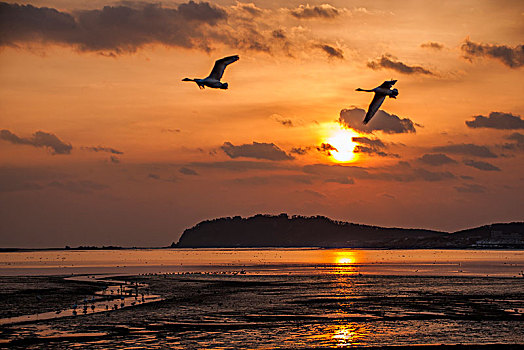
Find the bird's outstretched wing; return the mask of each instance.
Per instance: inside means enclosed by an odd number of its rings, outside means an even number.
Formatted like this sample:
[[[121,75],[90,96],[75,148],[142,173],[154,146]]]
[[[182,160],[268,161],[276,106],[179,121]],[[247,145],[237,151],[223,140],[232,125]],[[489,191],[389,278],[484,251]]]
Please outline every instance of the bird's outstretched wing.
[[[215,62],[214,66],[208,78],[219,80],[222,78],[226,66],[239,60],[239,56],[237,55],[233,55],[235,56],[230,56],[220,59],[216,61]]]
[[[389,89],[398,81],[396,80],[391,80],[389,81],[385,81],[377,88],[385,88]]]
[[[386,95],[379,94],[375,94],[375,95],[369,107],[364,120],[363,123],[366,124],[368,123],[378,110],[382,104],[386,96]]]

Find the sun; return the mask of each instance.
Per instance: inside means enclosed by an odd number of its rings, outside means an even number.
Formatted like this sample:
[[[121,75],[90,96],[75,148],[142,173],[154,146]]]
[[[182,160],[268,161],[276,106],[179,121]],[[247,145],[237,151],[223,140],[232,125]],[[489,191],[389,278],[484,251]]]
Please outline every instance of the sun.
[[[358,144],[351,139],[351,138],[360,136],[358,133],[351,129],[339,129],[332,134],[327,138],[327,142],[336,149],[330,152],[334,160],[341,162],[352,162],[357,160],[357,154],[353,152],[355,148]]]

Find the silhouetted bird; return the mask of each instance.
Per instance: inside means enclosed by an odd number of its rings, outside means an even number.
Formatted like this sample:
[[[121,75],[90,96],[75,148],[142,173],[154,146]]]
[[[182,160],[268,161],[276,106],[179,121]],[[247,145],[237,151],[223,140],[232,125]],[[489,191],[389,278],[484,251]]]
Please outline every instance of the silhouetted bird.
[[[391,98],[396,98],[398,95],[398,89],[390,89],[397,81],[397,80],[384,81],[380,86],[370,90],[368,90],[357,88],[356,91],[374,92],[375,94],[373,99],[369,107],[364,120],[363,123],[366,124],[368,123],[378,110],[382,104],[386,96],[388,96]]]
[[[181,81],[191,81],[196,82],[200,89],[204,89],[206,86],[211,88],[228,89],[228,83],[224,83],[220,82],[220,78],[221,79],[227,66],[228,65],[235,62],[240,59],[238,55],[233,55],[235,56],[230,56],[217,60],[209,76],[203,79],[195,79],[185,78]]]

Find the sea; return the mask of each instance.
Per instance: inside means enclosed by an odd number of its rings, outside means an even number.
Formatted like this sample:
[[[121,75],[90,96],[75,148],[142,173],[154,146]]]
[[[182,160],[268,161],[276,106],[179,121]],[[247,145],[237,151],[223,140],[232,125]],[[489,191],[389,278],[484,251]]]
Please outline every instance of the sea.
[[[150,249],[21,251],[0,253],[0,347],[14,348],[171,349],[295,349],[381,347],[394,345],[413,346],[491,345],[506,346],[524,346],[524,250],[397,250],[296,248],[292,249]]]

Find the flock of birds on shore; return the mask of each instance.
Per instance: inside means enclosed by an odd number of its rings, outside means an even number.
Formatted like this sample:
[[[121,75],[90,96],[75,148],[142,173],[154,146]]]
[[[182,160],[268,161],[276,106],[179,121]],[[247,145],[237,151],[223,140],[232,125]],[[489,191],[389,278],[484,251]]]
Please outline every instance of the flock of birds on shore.
[[[210,88],[221,89],[228,89],[228,83],[222,83],[221,79],[227,66],[239,60],[239,55],[233,55],[216,60],[213,68],[210,74],[205,78],[185,78],[181,80],[195,82],[200,89],[205,89],[206,86]],[[398,95],[398,91],[396,88],[392,89],[392,87],[398,80],[388,80],[390,81],[385,81],[379,86],[373,89],[365,89],[357,88],[356,91],[373,92],[374,96],[369,106],[365,117],[362,123],[367,124],[377,112],[384,101],[386,97],[394,98],[395,100]]]

